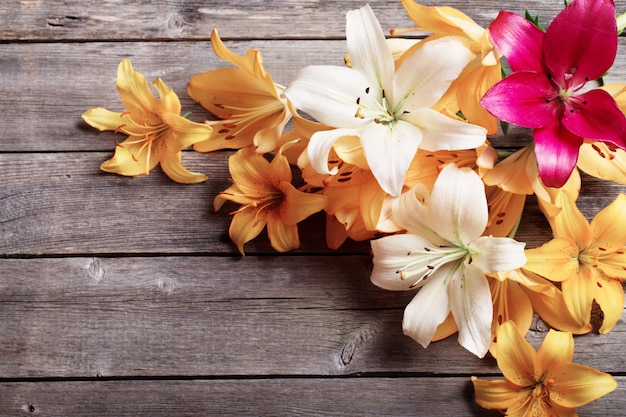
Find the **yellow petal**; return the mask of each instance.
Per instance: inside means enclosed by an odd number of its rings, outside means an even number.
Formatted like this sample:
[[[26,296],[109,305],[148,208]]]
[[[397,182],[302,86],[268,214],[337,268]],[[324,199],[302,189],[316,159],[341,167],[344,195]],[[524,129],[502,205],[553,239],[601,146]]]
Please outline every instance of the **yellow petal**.
[[[218,57],[231,63],[240,69],[249,73],[265,85],[268,91],[274,91],[274,84],[270,75],[264,70],[261,55],[259,51],[252,49],[248,50],[244,57],[239,56],[228,49],[224,44],[218,34],[217,28],[212,30],[211,37],[211,42],[214,52]]]
[[[604,143],[598,141],[593,143],[585,143],[581,146],[577,163],[578,168],[588,174],[598,178],[616,182],[622,184],[626,184],[626,152],[621,149],[612,150]]]
[[[268,91],[265,85],[248,73],[232,68],[223,68],[195,75],[191,78],[187,89],[189,96],[223,121],[210,122],[214,127],[213,134],[210,139],[196,146],[195,149],[202,152],[207,152],[219,149],[233,149],[245,147],[253,144],[257,135],[264,136],[256,141],[264,142],[269,140],[278,144],[283,125],[291,114],[286,111],[286,106],[276,95],[275,89]]]
[[[483,175],[483,181],[488,185],[496,185],[507,191],[517,194],[534,194],[535,184],[538,180],[538,173],[533,146],[526,146],[495,165],[493,169],[486,171]]]
[[[471,378],[475,392],[475,401],[482,407],[488,409],[506,410],[517,404],[526,402],[530,397],[532,390],[527,388],[520,387],[506,380],[485,380],[474,377]]]
[[[604,276],[624,280],[626,280],[626,246],[615,252],[606,255],[600,258],[598,263],[598,267]]]
[[[562,292],[555,288],[553,293],[537,292],[526,289],[526,292],[531,302],[533,309],[539,316],[543,320],[550,326],[558,330],[570,332],[574,334],[584,334],[589,332],[593,329],[591,324],[580,324],[570,313],[564,299]]]
[[[595,216],[590,225],[592,238],[594,242],[593,247],[602,252],[613,252],[622,248],[626,243],[626,194],[620,193],[614,201],[602,210]]]
[[[158,78],[151,83],[157,90],[159,94],[161,103],[162,103],[165,111],[178,115],[181,111],[181,105],[178,97],[174,91],[170,88],[159,78]]]
[[[297,249],[300,245],[297,226],[296,224],[286,224],[281,217],[280,214],[275,211],[270,211],[267,218],[268,235],[272,247],[279,252],[286,252]]]
[[[253,207],[247,207],[239,211],[233,216],[229,230],[229,234],[231,238],[236,245],[241,254],[245,255],[243,247],[245,243],[246,243],[258,236],[266,225],[267,217],[267,211],[261,211]]]
[[[564,364],[571,363],[574,353],[574,340],[572,334],[568,332],[557,331],[550,329],[538,351],[538,354],[541,366],[542,373],[546,370],[550,370],[555,367]]]
[[[614,378],[610,375],[582,365],[576,364],[566,364],[550,370],[548,377],[554,380],[553,384],[550,388],[550,399],[559,405],[570,408],[574,408],[582,406],[603,396],[615,390],[618,385]]]
[[[131,143],[144,138],[137,138],[132,136],[117,146],[113,157],[101,164],[100,168],[104,171],[118,174],[128,176],[147,175],[159,162],[161,155],[161,150],[155,147],[144,147],[143,143]]]
[[[359,187],[360,193],[359,200],[360,214],[363,219],[365,230],[374,231],[380,219],[383,204],[386,194],[380,187],[377,181],[374,178]]]
[[[272,180],[276,186],[280,182],[284,181],[290,183],[292,179],[292,175],[291,168],[287,159],[287,158],[280,153],[275,155],[270,164],[272,173]]]
[[[163,116],[163,121],[170,126],[166,142],[168,152],[175,153],[187,148],[197,143],[207,140],[210,136],[213,129],[208,125],[191,121],[177,114],[170,113]]]
[[[595,298],[603,313],[603,319],[602,324],[599,329],[599,333],[604,334],[608,333],[617,323],[620,319],[624,310],[624,292],[622,284],[619,280],[613,279],[601,279],[597,281],[597,287],[595,293]]]
[[[313,214],[323,210],[326,204],[326,197],[322,195],[306,193],[295,189],[292,184],[282,180],[279,186],[280,191],[283,193],[284,197],[282,204],[280,206],[280,220],[287,225],[295,225]]]
[[[513,322],[507,321],[500,326],[497,335],[498,351],[497,360],[498,366],[507,380],[519,386],[530,386],[535,384],[535,371],[538,367],[537,356],[535,351],[531,345],[525,340]]]
[[[509,234],[518,223],[525,205],[526,198],[526,194],[514,194],[504,190],[499,187],[492,186],[486,188],[486,193],[489,210],[489,219],[488,224],[483,235],[490,235],[500,237],[507,237]]]
[[[272,184],[272,172],[270,162],[266,160],[263,156],[258,154],[252,148],[248,147],[239,150],[234,154],[229,157],[229,170],[234,183],[237,184],[241,191],[250,197],[263,197],[277,191]],[[279,178],[274,178],[275,183],[279,182]]]
[[[582,325],[589,325],[590,323],[592,305],[595,295],[597,286],[594,274],[587,266],[581,265],[580,272],[567,280],[561,283],[562,291],[568,309],[574,318]]]
[[[420,28],[433,33],[456,36],[466,36],[474,40],[480,40],[484,30],[470,18],[459,10],[449,7],[425,6],[415,2],[414,0],[402,0],[402,3],[408,15],[416,24]]]
[[[103,108],[94,108],[83,113],[82,118],[91,126],[101,131],[105,131],[110,130],[115,131],[123,124],[122,119],[122,113],[117,112],[113,112]]]
[[[525,252],[527,259],[524,269],[531,271],[552,281],[560,282],[568,279],[577,273],[579,266],[579,262],[578,258],[579,252],[578,247],[575,242],[568,238],[564,237],[557,237],[538,248],[528,249]]]
[[[519,283],[508,279],[502,281],[492,278],[489,281],[492,297],[494,312],[492,324],[492,334],[497,335],[501,324],[508,321],[513,321],[522,333],[526,333],[530,327],[533,316],[533,310],[529,298]],[[497,338],[493,338],[495,339],[489,348],[493,356],[497,358]]]
[[[579,251],[585,250],[588,246],[592,238],[590,227],[585,215],[577,208],[575,201],[570,198],[567,194],[563,192],[558,195],[555,201],[557,206],[561,208],[560,212],[555,216],[548,220],[550,223],[554,233],[558,237],[568,238],[577,243]]]
[[[127,59],[123,59],[118,66],[117,88],[125,108],[131,114],[134,119],[139,121],[144,119],[148,119],[158,113],[163,106],[159,103],[150,90],[149,86],[144,76],[138,72],[134,71],[131,62]]]
[[[160,160],[160,166],[167,176],[178,183],[188,184],[199,183],[207,180],[207,176],[201,173],[194,173],[185,168],[182,164],[182,152],[175,153],[177,154],[168,153]]]

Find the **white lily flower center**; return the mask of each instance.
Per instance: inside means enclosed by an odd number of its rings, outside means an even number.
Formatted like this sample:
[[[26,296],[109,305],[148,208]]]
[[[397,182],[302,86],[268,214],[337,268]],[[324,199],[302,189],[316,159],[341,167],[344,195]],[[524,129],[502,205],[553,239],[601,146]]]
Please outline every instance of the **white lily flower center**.
[[[423,284],[428,277],[446,265],[450,264],[454,264],[453,271],[457,270],[460,266],[466,262],[471,262],[471,257],[475,251],[468,246],[454,246],[426,247],[418,249],[410,250],[407,254],[410,260],[400,269],[397,272],[402,280],[412,280],[416,281],[410,286],[414,288]]]
[[[382,89],[381,94],[382,100],[375,100],[370,107],[368,104],[369,100],[362,100],[360,96],[356,100],[357,106],[357,110],[354,116],[361,119],[366,119],[374,121],[376,123],[387,125],[397,121],[398,117],[404,112],[398,106],[394,109],[389,100],[384,89]],[[366,95],[370,93],[370,86],[365,91]]]

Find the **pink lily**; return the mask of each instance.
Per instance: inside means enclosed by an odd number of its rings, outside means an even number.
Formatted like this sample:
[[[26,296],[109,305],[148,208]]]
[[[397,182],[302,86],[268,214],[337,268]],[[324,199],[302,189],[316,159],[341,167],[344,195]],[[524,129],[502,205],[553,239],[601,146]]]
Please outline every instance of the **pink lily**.
[[[610,95],[605,91],[595,88],[581,94],[581,90],[589,81],[600,78],[612,65],[617,51],[617,27],[613,0],[575,0],[556,16],[545,33],[531,22],[520,16],[503,10],[489,28],[494,43],[507,59],[513,72],[491,88],[482,99],[481,104],[496,117],[506,122],[534,129],[533,135],[539,173],[545,185],[551,187],[561,187],[567,180],[576,164],[580,147],[585,139],[604,142],[618,148],[626,149],[626,118]]]

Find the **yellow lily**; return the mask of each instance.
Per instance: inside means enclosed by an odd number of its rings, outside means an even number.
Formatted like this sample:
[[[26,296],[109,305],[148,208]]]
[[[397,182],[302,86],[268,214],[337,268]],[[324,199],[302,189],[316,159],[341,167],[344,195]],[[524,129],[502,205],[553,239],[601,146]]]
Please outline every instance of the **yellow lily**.
[[[127,110],[121,114],[101,108],[90,109],[81,116],[91,126],[101,131],[110,130],[126,134],[129,137],[117,146],[113,157],[101,165],[102,170],[129,176],[146,175],[158,164],[172,180],[182,183],[198,183],[208,179],[204,174],[190,172],[181,164],[182,150],[196,143],[206,140],[211,135],[212,127],[203,124],[193,122],[180,115],[181,107],[178,97],[162,80],[156,79],[152,84],[159,93],[160,101],[154,97],[144,76],[133,70],[130,60],[124,59],[119,65],[118,70],[117,89]]]
[[[522,267],[517,269],[499,274],[491,274],[489,283],[491,290],[494,314],[492,324],[492,334],[494,338],[489,349],[493,356],[497,358],[497,347],[498,343],[496,335],[500,326],[510,320],[516,324],[521,334],[526,334],[530,327],[533,319],[533,312],[536,312],[539,317],[551,327],[576,334],[587,333],[591,327],[581,326],[569,313],[562,292],[550,281]],[[525,252],[528,262],[532,262],[530,253],[527,249]]]
[[[603,312],[603,321],[598,330],[601,334],[609,332],[621,317],[624,307],[624,294],[622,283],[626,278],[626,195],[622,192],[614,201],[598,213],[590,224],[578,209],[571,198],[559,196],[557,201],[561,211],[550,220],[556,238],[538,248],[527,250],[529,262],[524,268],[555,281],[560,281],[563,294],[569,311],[580,325],[591,328],[591,312],[594,299]]]
[[[580,364],[572,363],[574,352],[574,342],[572,334],[568,332],[549,331],[538,351],[524,339],[513,322],[509,321],[502,324],[497,332],[498,344],[498,352],[497,363],[505,379],[487,380],[472,377],[476,402],[484,408],[501,410],[506,416],[563,417],[573,417],[577,415],[574,409],[597,399],[615,390],[617,386],[615,379],[610,375]]]
[[[622,184],[626,184],[626,152],[621,149],[609,146],[609,144],[602,142],[586,142],[581,146],[577,165],[579,168],[590,175],[607,180],[614,181]],[[613,84],[601,87],[610,93],[615,99],[620,109],[626,113],[626,84]]]
[[[461,38],[468,42],[470,49],[476,57],[472,59],[452,84],[447,92],[433,108],[451,114],[455,114],[460,110],[470,123],[479,125],[487,129],[487,134],[496,134],[498,130],[498,121],[480,105],[480,100],[490,87],[501,79],[501,72],[500,55],[491,42],[488,30],[482,28],[466,15],[458,10],[450,7],[425,6],[412,0],[401,0],[408,15],[419,28],[434,33],[430,37],[416,45],[412,49],[419,48],[430,39],[434,39],[446,36],[452,36]],[[391,32],[396,34],[411,31],[416,29],[397,29]]]
[[[280,152],[275,155],[270,164],[263,155],[256,153],[254,147],[245,147],[229,157],[229,168],[234,184],[215,198],[214,206],[217,211],[227,201],[232,201],[242,205],[235,212],[229,230],[230,236],[243,256],[243,245],[258,236],[267,224],[268,234],[272,247],[279,252],[285,252],[298,248],[300,243],[298,233],[297,223],[324,208],[326,204],[326,196],[301,192],[291,184],[292,176],[291,169],[287,160]]]
[[[194,146],[195,151],[208,152],[220,149],[237,149],[252,145],[257,146],[257,153],[266,153],[274,151],[280,147],[280,139],[283,129],[291,117],[286,100],[280,97],[285,88],[275,84],[269,73],[264,70],[261,54],[258,50],[251,49],[242,57],[228,50],[220,38],[215,28],[211,35],[211,44],[216,56],[233,64],[236,68],[221,68],[192,76],[188,85],[188,95],[220,120],[205,122],[215,127],[213,135],[207,140]]]

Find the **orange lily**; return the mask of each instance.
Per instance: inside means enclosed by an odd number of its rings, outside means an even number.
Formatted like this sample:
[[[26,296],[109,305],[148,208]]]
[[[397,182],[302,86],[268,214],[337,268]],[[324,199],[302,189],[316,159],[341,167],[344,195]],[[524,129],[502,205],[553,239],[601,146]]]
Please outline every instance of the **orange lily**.
[[[117,89],[127,110],[122,113],[112,112],[103,108],[90,109],[81,116],[90,125],[102,131],[109,130],[126,134],[129,137],[117,146],[113,157],[102,164],[100,168],[105,171],[129,176],[146,175],[158,164],[172,180],[182,183],[198,183],[208,179],[204,174],[190,172],[181,164],[182,150],[196,143],[206,140],[211,135],[212,127],[203,124],[193,122],[180,115],[181,105],[177,95],[159,78],[152,83],[159,93],[160,101],[154,97],[144,76],[133,70],[130,60],[124,59],[119,65],[118,70]]]
[[[575,409],[599,398],[615,390],[617,386],[615,379],[610,375],[579,364],[572,363],[574,352],[574,342],[572,334],[568,332],[549,331],[538,351],[524,339],[513,322],[509,321],[502,324],[497,332],[498,346],[497,363],[505,378],[497,380],[484,380],[472,376],[476,402],[484,408],[501,410],[508,416],[531,416],[540,417],[561,416],[576,417]]]
[[[222,68],[195,75],[190,80],[188,87],[188,95],[220,120],[205,122],[215,127],[213,136],[207,140],[194,146],[195,151],[208,152],[220,149],[238,149],[255,144],[258,153],[272,152],[280,147],[280,138],[284,127],[291,118],[286,99],[280,97],[284,88],[275,84],[269,73],[264,70],[261,54],[258,50],[251,49],[242,57],[229,50],[221,40],[215,28],[211,35],[211,44],[216,55],[220,58],[233,64],[236,68]]]
[[[240,208],[233,212],[234,216],[230,225],[229,234],[243,256],[243,245],[260,234],[266,225],[272,247],[279,252],[285,252],[298,248],[300,243],[296,224],[324,208],[326,204],[326,197],[300,191],[291,184],[292,176],[291,169],[287,160],[280,152],[275,155],[270,164],[263,155],[256,153],[253,147],[245,147],[229,157],[229,168],[234,184],[215,198],[214,206],[217,211],[228,200],[240,204]]]

